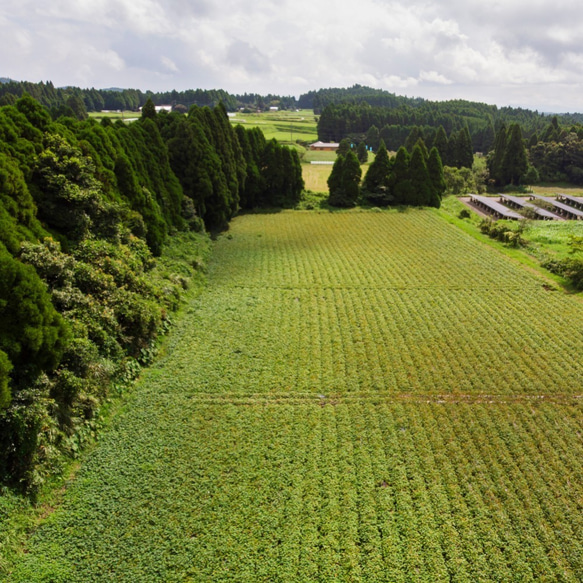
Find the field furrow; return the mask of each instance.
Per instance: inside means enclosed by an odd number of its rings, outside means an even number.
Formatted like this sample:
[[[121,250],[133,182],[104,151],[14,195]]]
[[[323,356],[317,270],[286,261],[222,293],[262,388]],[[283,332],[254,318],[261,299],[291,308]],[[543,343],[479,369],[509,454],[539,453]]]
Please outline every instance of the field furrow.
[[[583,579],[583,303],[579,297],[548,289],[547,281],[444,221],[436,211],[403,212],[290,212],[241,216],[216,242],[207,290],[186,307],[156,364],[145,372],[122,413],[113,420],[67,492],[62,506],[51,513],[31,537],[26,552],[10,574],[11,581],[368,581],[372,582],[579,581]]]

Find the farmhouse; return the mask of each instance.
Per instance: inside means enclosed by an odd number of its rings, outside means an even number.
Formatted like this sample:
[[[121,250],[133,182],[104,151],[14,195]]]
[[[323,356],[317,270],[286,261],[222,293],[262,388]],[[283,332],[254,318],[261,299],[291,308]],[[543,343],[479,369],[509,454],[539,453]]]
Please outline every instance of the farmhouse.
[[[326,143],[319,141],[310,145],[310,150],[319,151],[335,151],[339,148],[339,143]]]

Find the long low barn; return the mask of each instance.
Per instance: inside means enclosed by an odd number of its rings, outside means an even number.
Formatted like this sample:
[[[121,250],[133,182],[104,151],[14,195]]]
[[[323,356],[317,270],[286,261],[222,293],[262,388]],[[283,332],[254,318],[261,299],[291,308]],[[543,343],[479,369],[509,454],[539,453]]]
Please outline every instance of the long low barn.
[[[500,202],[506,204],[511,207],[520,209],[525,208],[533,209],[537,216],[538,216],[545,220],[559,220],[559,217],[547,210],[526,201],[522,197],[518,197],[502,194],[504,195],[500,195]]]
[[[558,214],[564,217],[571,219],[582,220],[583,218],[583,212],[571,206],[569,206],[551,198],[538,195],[530,195],[530,200],[536,199],[544,201],[552,205]]]
[[[506,219],[519,220],[523,218],[522,216],[514,211],[509,209],[503,205],[489,197],[477,195],[470,195],[470,199],[473,204],[479,208],[488,212],[498,219]]]

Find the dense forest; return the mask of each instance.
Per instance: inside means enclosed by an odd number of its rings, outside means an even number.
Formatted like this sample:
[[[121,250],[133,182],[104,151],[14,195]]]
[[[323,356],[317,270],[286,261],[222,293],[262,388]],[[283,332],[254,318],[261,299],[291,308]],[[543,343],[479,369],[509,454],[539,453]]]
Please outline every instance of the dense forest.
[[[187,281],[183,276],[161,272],[158,258],[172,239],[205,229],[224,229],[238,209],[296,204],[304,187],[297,152],[266,139],[258,129],[232,128],[223,105],[191,108],[188,114],[156,113],[152,100],[146,102],[139,120],[132,124],[65,117],[52,118],[47,109],[26,93],[12,104],[0,107],[0,482],[32,492],[54,468],[61,453],[72,454],[89,431],[97,410],[116,387],[134,375],[139,364],[148,360],[157,337],[167,328]]]

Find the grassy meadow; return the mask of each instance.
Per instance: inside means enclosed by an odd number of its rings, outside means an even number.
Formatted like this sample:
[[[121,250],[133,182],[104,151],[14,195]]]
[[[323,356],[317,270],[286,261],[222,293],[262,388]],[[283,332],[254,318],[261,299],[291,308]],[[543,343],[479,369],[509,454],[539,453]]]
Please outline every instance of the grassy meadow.
[[[9,581],[283,581],[580,581],[583,577],[583,461],[581,392],[583,333],[583,302],[580,296],[564,294],[548,280],[444,220],[444,212],[432,210],[350,212],[289,211],[240,216],[215,243],[206,292],[191,301],[165,344],[163,356],[144,374],[122,412],[112,422],[69,486],[60,507],[47,509],[46,516],[7,571]]]

